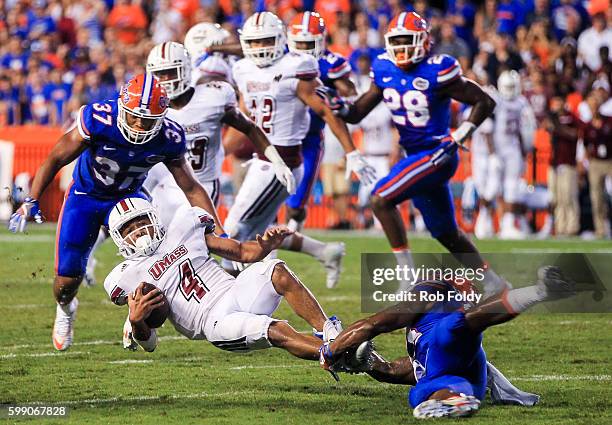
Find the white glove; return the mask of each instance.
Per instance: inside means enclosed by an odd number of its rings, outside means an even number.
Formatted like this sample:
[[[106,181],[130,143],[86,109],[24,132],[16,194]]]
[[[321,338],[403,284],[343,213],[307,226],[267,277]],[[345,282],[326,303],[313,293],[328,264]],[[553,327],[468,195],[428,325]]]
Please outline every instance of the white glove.
[[[285,186],[287,191],[289,195],[293,195],[296,191],[296,183],[295,178],[290,168],[286,165],[284,161],[274,146],[272,145],[266,147],[264,152],[265,156],[269,159],[273,166],[274,171],[277,179]]]
[[[359,151],[355,150],[346,154],[346,173],[345,177],[347,180],[350,178],[351,172],[355,172],[361,183],[367,186],[372,184],[377,181],[376,171],[362,156]]]

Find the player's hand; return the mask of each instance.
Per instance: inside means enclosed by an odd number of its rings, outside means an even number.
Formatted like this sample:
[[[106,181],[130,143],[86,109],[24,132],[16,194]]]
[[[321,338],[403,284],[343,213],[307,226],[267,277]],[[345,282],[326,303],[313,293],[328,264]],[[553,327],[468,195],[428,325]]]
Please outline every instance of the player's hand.
[[[315,90],[316,93],[332,111],[337,116],[344,117],[348,114],[349,110],[349,106],[345,100],[337,94],[336,90],[332,88],[326,86],[320,85]]]
[[[354,172],[357,176],[362,184],[368,186],[376,182],[377,178],[375,169],[363,158],[359,151],[355,150],[346,154],[346,172],[345,179],[350,179],[351,172]]]
[[[143,295],[142,290],[145,283],[141,283],[134,292],[128,295],[129,315],[129,319],[131,323],[141,323],[148,318],[152,311],[164,304],[164,297],[162,291],[158,289],[153,290],[144,295]]]
[[[267,251],[271,251],[280,247],[285,238],[295,233],[286,226],[277,226],[269,228],[265,231],[263,236],[259,235],[256,236],[256,240],[261,247]]]
[[[290,168],[283,163],[272,163],[273,167],[276,177],[286,188],[287,192],[291,195],[295,194],[296,190],[296,183],[295,178]]]
[[[9,221],[8,230],[14,233],[19,232],[24,232],[28,219],[32,219],[39,224],[43,222],[43,217],[39,207],[39,202],[35,199],[27,197],[15,213],[13,213]]]

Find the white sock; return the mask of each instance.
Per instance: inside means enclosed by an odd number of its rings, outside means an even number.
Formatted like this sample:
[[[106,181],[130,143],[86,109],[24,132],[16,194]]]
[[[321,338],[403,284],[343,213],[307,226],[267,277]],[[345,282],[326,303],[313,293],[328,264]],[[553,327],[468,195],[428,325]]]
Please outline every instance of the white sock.
[[[510,290],[504,298],[505,303],[511,308],[513,312],[517,314],[523,312],[532,306],[546,299],[546,293],[542,289],[535,285],[531,286]]]
[[[290,250],[293,244],[295,238],[302,238],[302,243],[299,252],[307,254],[317,258],[321,257],[325,248],[326,244],[325,243],[312,238],[302,234],[298,234],[287,238],[281,243],[281,248],[288,250]]]
[[[60,309],[67,315],[69,315],[74,312],[74,311],[76,308],[76,296],[70,303],[65,305],[57,304]]]
[[[291,230],[296,231],[300,231],[302,230],[304,225],[304,221],[297,221],[294,219],[290,219],[288,223],[287,222],[287,227]]]
[[[410,248],[401,248],[397,249],[393,249],[393,253],[396,259],[398,265],[402,268],[407,267],[410,269],[414,269],[414,261],[411,252]],[[398,292],[404,291],[408,291],[412,289],[415,282],[414,283],[411,279],[407,280],[403,280],[399,282]],[[411,276],[410,272],[408,275]]]
[[[482,290],[484,294],[484,299],[491,297],[500,293],[507,288],[511,288],[510,284],[499,276],[495,271],[487,267],[484,273],[484,279],[482,283]]]

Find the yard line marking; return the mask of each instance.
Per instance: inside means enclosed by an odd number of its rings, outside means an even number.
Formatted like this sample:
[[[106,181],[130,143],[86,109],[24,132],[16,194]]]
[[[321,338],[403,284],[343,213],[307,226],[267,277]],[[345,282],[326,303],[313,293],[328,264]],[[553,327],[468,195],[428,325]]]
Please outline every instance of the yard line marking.
[[[201,398],[218,397],[235,396],[249,394],[255,394],[255,391],[231,391],[233,392],[213,393],[206,393],[204,392],[192,394],[172,395],[146,396],[135,396],[115,397],[102,399],[96,398],[80,400],[69,400],[54,402],[39,402],[25,403],[28,404],[37,405],[44,404],[59,405],[104,404],[122,402],[145,401],[160,400],[158,401],[169,400],[194,399]]]
[[[309,364],[299,365],[300,364],[292,365],[247,365],[243,366],[229,367],[228,370],[234,370],[257,369],[267,369],[290,368],[301,368],[305,367],[311,363],[307,363]]]
[[[0,235],[0,242],[13,243],[43,243],[54,242],[55,237],[50,235],[18,235],[14,236],[8,235]]]
[[[605,381],[612,380],[612,376],[610,375],[548,375],[533,375],[526,377],[520,377],[508,378],[512,381],[574,381],[581,381],[585,380],[592,381]]]
[[[107,345],[117,345],[121,343],[121,338],[117,336],[117,339],[109,340],[97,340],[81,342],[76,342],[71,345],[75,346],[84,346]],[[20,344],[22,345],[0,346],[0,349],[8,350],[12,349],[31,348],[47,348],[51,344]],[[157,338],[161,341],[188,340],[186,337],[180,336],[174,336],[165,336]]]
[[[119,360],[113,361],[108,362],[108,364],[144,364],[153,363],[152,359],[145,360],[133,359],[127,359],[123,360]]]
[[[71,351],[73,352],[62,353],[64,352],[58,352],[36,353],[22,353],[20,354],[12,353],[0,355],[0,359],[11,359],[21,357],[43,357],[66,356],[71,356],[85,354],[89,354],[89,352]]]
[[[612,253],[612,249],[608,248],[599,248],[589,249],[585,252],[581,252],[581,247],[576,246],[576,248],[571,247],[559,248],[511,248],[509,253],[554,253],[552,254],[561,253],[582,253],[586,254],[599,253]]]
[[[1,308],[14,309],[27,309],[44,308],[55,309],[56,304],[48,303],[43,304],[22,304],[6,305]],[[102,299],[102,300],[98,302],[84,301],[78,303],[82,306],[91,305],[114,305],[110,300],[106,299]]]

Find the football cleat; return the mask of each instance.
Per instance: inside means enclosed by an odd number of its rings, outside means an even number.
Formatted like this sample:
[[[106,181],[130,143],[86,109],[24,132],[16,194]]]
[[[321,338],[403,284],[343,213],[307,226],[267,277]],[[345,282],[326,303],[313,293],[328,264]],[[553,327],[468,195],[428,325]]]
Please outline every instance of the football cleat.
[[[138,351],[138,344],[133,338],[131,322],[129,320],[129,313],[124,323],[123,330],[123,336],[122,340],[123,348],[130,351]]]
[[[415,418],[422,419],[448,417],[465,417],[473,414],[479,409],[480,401],[475,397],[461,394],[442,400],[427,400],[421,403],[414,409],[413,414]]]
[[[342,259],[346,252],[344,242],[334,242],[332,243],[327,243],[319,260],[325,268],[327,274],[326,281],[326,285],[329,289],[333,288],[338,284],[339,278],[342,268]]]
[[[570,297],[576,294],[575,284],[572,280],[565,277],[559,267],[553,266],[545,266],[538,269],[538,280],[537,284],[538,290],[546,295],[546,301],[556,300]]]
[[[66,314],[59,304],[56,308],[56,317],[52,333],[52,341],[55,349],[59,351],[66,351],[72,344],[74,331],[73,327],[78,305],[78,301],[75,297],[70,304],[70,313]]]

